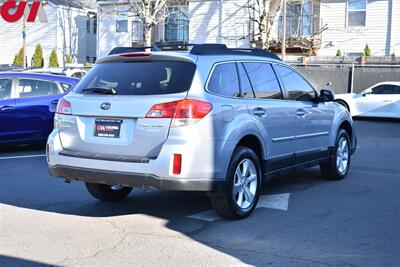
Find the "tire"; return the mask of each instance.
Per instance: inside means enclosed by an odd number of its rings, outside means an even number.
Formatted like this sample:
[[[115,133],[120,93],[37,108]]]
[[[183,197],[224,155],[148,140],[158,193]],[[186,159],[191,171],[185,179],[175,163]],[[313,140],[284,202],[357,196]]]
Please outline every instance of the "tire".
[[[210,198],[213,207],[218,214],[223,217],[229,219],[242,219],[248,217],[253,211],[257,204],[261,188],[261,170],[258,157],[254,151],[246,147],[237,147],[234,151],[229,166],[226,179],[226,186],[222,192],[212,194]],[[246,170],[243,169],[247,166]],[[243,176],[243,170],[245,173]]]
[[[127,187],[120,187],[116,188],[113,186],[103,184],[89,183],[85,183],[88,191],[93,197],[99,200],[104,201],[119,201],[124,199],[128,196],[132,189],[133,188]]]
[[[343,179],[347,175],[349,168],[351,160],[351,143],[350,138],[348,134],[344,129],[340,129],[337,136],[334,150],[332,158],[326,163],[320,164],[320,168],[323,175],[326,179],[333,180],[339,180]]]
[[[346,108],[346,109],[350,114],[350,110],[349,106],[345,101],[341,100],[336,100],[335,102],[341,105]]]

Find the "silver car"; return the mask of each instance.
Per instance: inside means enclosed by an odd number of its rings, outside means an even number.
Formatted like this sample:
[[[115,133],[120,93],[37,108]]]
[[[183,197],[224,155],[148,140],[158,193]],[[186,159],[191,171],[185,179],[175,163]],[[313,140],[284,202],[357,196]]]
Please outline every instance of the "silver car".
[[[124,199],[134,187],[156,188],[170,190],[207,191],[216,212],[225,218],[238,219],[249,216],[257,204],[263,182],[271,178],[307,167],[319,165],[324,176],[329,179],[338,180],[345,177],[349,169],[351,156],[356,147],[356,138],[351,117],[345,109],[333,101],[333,93],[324,89],[319,94],[301,74],[271,53],[255,49],[229,49],[222,45],[197,45],[189,52],[128,52],[111,55],[98,61],[72,92],[64,97],[59,103],[55,120],[55,129],[48,138],[47,157],[50,173],[67,181],[76,180],[84,181],[89,192],[95,198],[106,201],[114,201]]]

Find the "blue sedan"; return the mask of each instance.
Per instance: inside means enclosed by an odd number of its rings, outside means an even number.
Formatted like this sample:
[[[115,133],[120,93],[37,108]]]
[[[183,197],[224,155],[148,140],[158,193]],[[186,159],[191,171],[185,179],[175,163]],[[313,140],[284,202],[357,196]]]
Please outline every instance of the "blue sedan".
[[[45,142],[53,127],[53,123],[54,115],[58,101],[61,97],[67,93],[78,83],[79,79],[47,74],[21,73],[4,72],[0,74],[0,145],[10,145],[19,144],[38,143]]]

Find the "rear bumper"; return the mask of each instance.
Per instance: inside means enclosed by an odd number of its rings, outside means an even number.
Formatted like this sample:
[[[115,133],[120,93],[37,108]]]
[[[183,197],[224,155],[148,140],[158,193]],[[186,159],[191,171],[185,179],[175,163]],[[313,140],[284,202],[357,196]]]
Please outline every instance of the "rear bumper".
[[[225,184],[225,181],[198,179],[164,178],[149,174],[120,172],[100,170],[96,169],[81,168],[59,165],[54,166],[49,166],[49,171],[52,176],[63,178],[67,180],[67,181],[76,180],[92,183],[98,183],[110,185],[118,185],[132,187],[163,189],[164,190],[195,191],[218,191],[222,190]]]

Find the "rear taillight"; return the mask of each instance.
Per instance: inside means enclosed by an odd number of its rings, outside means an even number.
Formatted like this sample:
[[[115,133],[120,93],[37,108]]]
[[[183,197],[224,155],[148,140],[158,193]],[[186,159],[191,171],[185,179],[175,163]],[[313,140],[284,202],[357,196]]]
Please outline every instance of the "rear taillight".
[[[182,159],[182,155],[180,154],[173,154],[173,174],[175,175],[179,175],[181,173]]]
[[[147,114],[145,118],[172,118],[173,120],[170,127],[176,127],[190,125],[195,123],[205,117],[212,109],[212,105],[208,102],[199,100],[191,99],[185,99],[181,100],[159,104],[154,105]]]
[[[71,103],[62,98],[61,98],[58,103],[56,113],[59,114],[70,115],[72,114],[72,110]]]

